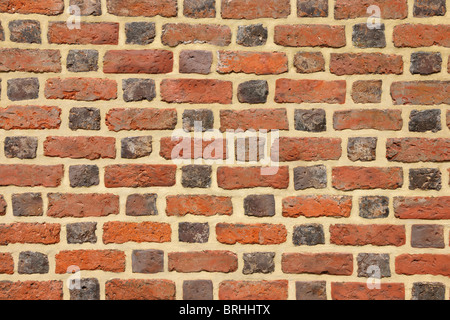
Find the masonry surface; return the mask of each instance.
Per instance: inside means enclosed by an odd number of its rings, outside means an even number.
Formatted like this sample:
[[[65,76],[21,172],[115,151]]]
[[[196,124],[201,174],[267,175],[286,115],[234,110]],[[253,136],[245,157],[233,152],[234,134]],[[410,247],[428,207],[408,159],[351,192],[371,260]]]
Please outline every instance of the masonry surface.
[[[184,299],[188,300],[233,299],[289,300],[364,299],[448,300],[450,296],[450,59],[450,1],[435,0],[0,0],[0,299]],[[213,142],[230,140],[227,130],[269,130],[265,137],[246,137],[247,147],[234,155],[228,143],[209,154]],[[189,140],[201,149],[201,155],[173,152],[181,142]],[[270,163],[277,170],[263,175],[268,160],[255,153],[259,146],[271,151]],[[379,22],[369,19],[368,6],[380,8]],[[371,289],[366,280],[379,276],[380,288]],[[68,6],[77,6],[81,15],[78,23]],[[67,287],[68,278],[80,278],[79,286]],[[208,129],[220,136],[213,141],[207,136]],[[174,137],[178,131],[192,138]]]

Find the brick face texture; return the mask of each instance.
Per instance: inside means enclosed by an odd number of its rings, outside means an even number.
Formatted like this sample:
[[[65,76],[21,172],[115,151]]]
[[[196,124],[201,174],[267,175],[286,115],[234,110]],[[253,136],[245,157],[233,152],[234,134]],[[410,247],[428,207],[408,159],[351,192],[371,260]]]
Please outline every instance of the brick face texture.
[[[368,299],[449,300],[450,170],[450,27],[446,0],[0,0],[0,300],[98,300],[159,299],[170,300],[253,299],[326,300]],[[82,270],[81,288],[65,288],[72,265]],[[68,5],[80,7],[80,28],[67,27]],[[381,18],[379,27],[367,23],[369,6],[379,6]],[[381,289],[370,289],[366,282],[380,270]]]

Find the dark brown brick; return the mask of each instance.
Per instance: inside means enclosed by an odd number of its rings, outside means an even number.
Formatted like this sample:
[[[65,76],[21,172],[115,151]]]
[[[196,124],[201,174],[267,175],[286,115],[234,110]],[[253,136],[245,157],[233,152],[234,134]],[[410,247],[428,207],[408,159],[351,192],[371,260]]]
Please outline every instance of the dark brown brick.
[[[47,255],[37,252],[26,251],[19,254],[18,269],[18,274],[47,274],[49,271],[49,261]]]
[[[213,284],[211,280],[187,280],[183,282],[183,300],[213,300]]]
[[[446,288],[445,284],[437,282],[417,282],[413,284],[412,293],[412,300],[445,300],[445,294]]]
[[[364,218],[369,219],[374,219],[385,218],[389,216],[389,198],[384,196],[364,196],[359,198],[359,215]]]
[[[411,54],[411,63],[410,70],[411,74],[430,75],[430,74],[439,73],[441,70],[442,62],[442,58],[440,53],[430,52],[415,52]]]
[[[262,46],[266,44],[268,36],[268,29],[261,24],[257,24],[253,25],[240,26],[238,27],[237,36],[237,44],[247,47],[251,47]]]
[[[326,281],[314,281],[308,282],[298,281],[295,283],[296,287],[296,300],[327,300],[326,287]]]
[[[100,110],[96,108],[75,107],[70,110],[69,119],[69,128],[74,131],[79,130],[100,130],[101,124],[101,119]]]
[[[446,1],[444,0],[415,0],[414,3],[413,12],[413,16],[416,17],[425,17],[440,16],[444,16],[446,12]]]
[[[275,268],[275,261],[274,263],[275,253],[273,252],[253,252],[251,253],[244,253],[243,255],[244,265],[243,270],[243,274],[253,274],[257,273],[268,274],[274,272]]]
[[[294,186],[295,190],[304,190],[309,188],[322,189],[326,188],[327,184],[327,176],[326,169],[324,165],[319,165],[315,166],[305,167],[300,167],[294,168]]]
[[[327,17],[328,15],[328,1],[326,0],[297,0],[297,16],[300,17]]]
[[[440,190],[442,187],[441,173],[439,169],[435,168],[421,168],[417,169],[409,169],[409,179],[410,183],[409,188],[410,190],[414,190],[418,189],[423,190]]]
[[[5,156],[8,158],[31,159],[36,158],[36,153],[38,145],[38,139],[34,137],[17,136],[13,137],[6,137],[4,142],[4,146]]]
[[[293,232],[293,244],[297,246],[303,245],[312,246],[323,244],[325,244],[325,237],[323,227],[321,224],[305,224],[303,225],[295,226]]]
[[[380,103],[382,94],[382,80],[358,80],[353,83],[351,95],[354,102],[357,103]]]
[[[191,18],[213,18],[216,16],[215,3],[216,0],[184,0],[183,7],[183,12],[184,16]]]
[[[296,69],[297,73],[313,73],[318,72],[325,71],[325,60],[321,52],[297,52],[294,57],[294,66]]]
[[[74,288],[70,288],[70,300],[100,300],[100,285],[98,280],[94,278],[89,278],[85,279],[80,279],[80,286],[79,288],[75,287]]]
[[[248,195],[244,200],[244,207],[245,215],[249,216],[262,217],[269,217],[275,215],[275,200],[274,195]]]
[[[347,150],[348,158],[352,161],[374,161],[376,158],[377,137],[356,137],[354,138],[349,138],[348,143]]]
[[[80,8],[80,12],[81,16],[88,16],[90,15],[94,16],[98,16],[102,14],[101,4],[101,0],[70,0],[69,5],[72,6],[72,5],[77,6]]]
[[[211,51],[199,50],[183,50],[180,54],[179,69],[180,73],[189,73],[204,74],[208,74],[211,72],[211,68],[213,60],[213,55]]]
[[[43,201],[41,193],[24,193],[22,194],[12,194],[12,201],[13,215],[18,217],[33,216],[43,216]]]
[[[158,215],[158,211],[156,206],[157,194],[132,194],[127,197],[126,206],[126,215],[131,216],[147,216]]]
[[[143,100],[152,101],[156,96],[155,80],[149,79],[124,79],[122,83],[123,89],[123,95],[124,101],[128,102],[143,101]]]
[[[20,78],[16,79],[11,79],[7,81],[7,94],[8,98],[12,101],[31,100],[38,99],[39,95],[39,89],[40,87],[38,78]]]
[[[96,222],[82,222],[76,223],[67,224],[66,229],[67,239],[67,243],[72,244],[94,243],[93,244],[97,243],[97,238],[96,234],[97,224]]]
[[[179,241],[189,243],[204,243],[208,242],[210,232],[208,223],[197,223],[183,222],[179,224],[178,230],[179,232]]]
[[[208,109],[196,109],[192,110],[185,110],[183,113],[183,129],[187,132],[195,130],[195,127],[196,121],[200,129],[197,131],[204,131],[208,130],[213,129],[214,123],[214,116],[212,110]]]
[[[390,264],[390,258],[389,254],[362,253],[357,255],[357,261],[358,269],[357,271],[358,277],[364,277],[368,278],[371,277],[377,279],[387,277],[391,277]]]
[[[410,116],[409,131],[414,132],[428,132],[426,131],[437,132],[442,129],[441,124],[441,109],[430,109],[428,110],[412,110]]]
[[[295,124],[295,129],[300,131],[313,132],[321,132],[326,131],[326,114],[325,110],[321,109],[296,109],[294,118]]]
[[[264,80],[251,80],[246,82],[240,83],[238,87],[238,91],[237,95],[239,102],[243,103],[256,104],[262,104],[267,102],[267,98],[269,91],[268,83]]]
[[[74,165],[69,167],[69,174],[70,186],[74,188],[77,187],[88,187],[95,186],[99,185],[99,170],[98,166],[94,165]]]
[[[358,48],[382,48],[386,47],[385,29],[385,25],[381,24],[379,28],[370,29],[367,23],[360,23],[362,24],[357,24],[353,26],[353,30],[352,37],[353,45]]]
[[[99,54],[97,50],[70,50],[67,57],[67,70],[71,72],[83,72],[98,71],[98,64]]]
[[[9,22],[10,38],[11,41],[19,43],[30,43],[41,44],[41,31],[40,22],[35,20],[17,20]]]
[[[134,250],[132,253],[132,269],[133,273],[153,274],[165,271],[164,270],[164,252],[160,250]]]
[[[147,157],[152,153],[152,136],[141,136],[139,137],[133,137],[123,138],[121,141],[121,157],[127,159],[136,159],[140,158]]]
[[[188,165],[181,168],[182,170],[182,186],[186,188],[209,188],[211,185],[211,180],[212,170],[211,166],[203,165]]]
[[[154,40],[156,35],[156,30],[155,23],[151,22],[132,22],[130,23],[126,23],[125,26],[126,44],[145,45],[151,44]]]
[[[444,237],[444,226],[440,225],[413,225],[411,232],[411,246],[415,248],[445,248]]]

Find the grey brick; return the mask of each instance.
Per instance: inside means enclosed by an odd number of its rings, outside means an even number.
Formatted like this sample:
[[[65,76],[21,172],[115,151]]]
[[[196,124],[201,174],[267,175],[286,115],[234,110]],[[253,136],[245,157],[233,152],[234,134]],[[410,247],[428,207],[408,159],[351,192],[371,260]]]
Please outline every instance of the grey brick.
[[[67,224],[66,229],[67,238],[67,242],[70,244],[97,243],[96,231],[97,227],[97,222],[81,222],[79,223],[75,223]]]
[[[8,158],[31,159],[36,158],[36,154],[38,145],[38,139],[34,137],[17,136],[13,137],[5,137],[4,147],[5,155]]]

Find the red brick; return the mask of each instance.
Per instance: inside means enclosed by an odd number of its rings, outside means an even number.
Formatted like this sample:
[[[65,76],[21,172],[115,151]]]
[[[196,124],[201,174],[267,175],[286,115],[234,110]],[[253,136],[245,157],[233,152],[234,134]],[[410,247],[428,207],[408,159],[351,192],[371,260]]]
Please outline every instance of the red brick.
[[[153,17],[159,15],[163,17],[176,17],[177,13],[177,0],[160,0],[156,1],[140,0],[107,0],[107,7],[108,13],[119,16],[138,17],[136,16]]]
[[[130,108],[126,109],[122,108],[115,108],[110,110],[106,115],[106,124],[109,130],[118,132],[124,130],[130,131],[133,130],[174,130],[177,123],[177,113],[176,109],[165,109],[143,108]]]
[[[108,23],[104,22],[100,23],[88,23],[84,22],[80,23],[80,28],[69,29],[66,22],[49,22],[48,38],[48,42],[52,44],[76,44],[80,45],[83,44],[106,45],[117,45],[119,36],[119,23]]]
[[[53,217],[61,218],[68,217],[75,217],[79,218],[84,217],[101,217],[113,214],[115,215],[119,214],[119,196],[111,194],[74,194],[48,193],[48,208],[47,215]]]
[[[437,275],[450,276],[450,255],[446,254],[403,254],[396,257],[395,262],[395,270],[397,274],[411,275],[422,274]]]
[[[216,231],[217,239],[220,243],[229,244],[234,244],[238,243],[243,244],[258,244],[263,245],[280,244],[286,242],[287,236],[287,231],[285,226],[281,224],[238,224],[218,223],[216,226]]]
[[[68,268],[73,265],[78,266],[82,270],[92,271],[97,270],[108,272],[125,272],[125,253],[117,250],[77,250],[69,251],[61,251],[55,255],[56,266],[55,273],[60,274],[66,273]]]
[[[439,138],[435,139],[427,138],[388,138],[386,145],[386,156],[389,161],[393,161],[409,163],[418,162],[444,162],[450,160],[450,139]]]
[[[239,129],[246,131],[251,129],[256,130],[269,130],[273,129],[282,130],[289,130],[289,122],[288,122],[286,109],[280,109],[257,109],[235,110],[220,110],[220,119],[221,125],[220,129],[223,133],[227,130],[235,130]]]
[[[0,216],[4,216],[6,213],[7,208],[7,204],[3,196],[1,194],[0,196]]]
[[[262,187],[270,187],[276,189],[287,189],[289,185],[289,171],[287,166],[280,167],[276,168],[275,167],[276,173],[272,175],[263,175],[262,172],[263,167],[219,167],[217,170],[217,182],[219,187],[223,189],[229,190]]]
[[[210,79],[163,79],[160,88],[162,101],[170,103],[182,103],[205,104],[217,103],[222,104],[232,104],[232,82]]]
[[[442,197],[394,197],[394,210],[396,218],[405,219],[414,219],[433,220],[450,219],[450,196],[444,196]]]
[[[220,272],[224,273],[235,272],[238,267],[238,259],[235,253],[228,251],[214,251],[208,250],[210,251],[184,252],[172,252],[168,254],[168,261],[169,271],[174,271],[186,273],[203,271],[210,272]]]
[[[0,128],[6,130],[31,129],[59,129],[61,122],[61,109],[57,107],[47,106],[9,106],[5,108],[0,108]]]
[[[50,157],[54,157],[78,159],[87,158],[85,159],[94,160],[104,158],[115,159],[116,155],[115,142],[115,138],[109,137],[90,137],[86,136],[70,137],[63,137],[49,136],[44,142],[44,155]]]
[[[308,25],[281,25],[275,26],[274,42],[279,45],[289,47],[327,47],[338,48],[346,46],[345,27],[343,26],[317,25],[312,24]]]
[[[402,129],[403,123],[401,110],[395,110],[387,109],[383,110],[377,109],[358,109],[354,110],[347,110],[335,111],[333,117],[333,126],[335,130],[347,130],[345,129],[356,130],[370,129],[379,130],[393,130],[397,131]]]
[[[331,295],[333,300],[405,300],[405,289],[403,283],[380,283],[380,289],[370,289],[366,283],[347,282],[343,283],[333,282],[331,284]]]
[[[362,246],[366,245],[385,246],[403,246],[406,242],[405,226],[396,225],[364,225],[336,224],[330,226],[330,243],[338,245]]]
[[[258,0],[227,0],[222,2],[221,7],[221,14],[223,19],[243,19],[280,18],[285,18],[289,16],[290,12],[290,0],[265,0],[263,4]]]
[[[218,61],[217,72],[222,74],[237,73],[241,73],[261,75],[280,74],[288,72],[288,59],[286,53],[276,52],[260,52],[238,51],[218,51]]]
[[[153,242],[162,243],[171,241],[171,229],[170,224],[166,223],[152,222],[143,222],[139,223],[133,222],[127,222],[114,221],[110,222],[106,222],[103,227],[103,242],[106,244],[112,243],[121,244],[128,242],[135,242],[139,243],[146,242]]]
[[[231,42],[231,30],[228,26],[213,24],[198,24],[176,23],[171,23],[163,25],[162,36],[161,40],[163,44],[171,47],[175,47],[181,44],[193,44],[204,43],[219,46],[228,46]]]
[[[0,281],[0,300],[63,300],[63,281],[19,281],[15,282],[7,281]]]
[[[127,280],[117,279],[107,280],[105,285],[106,295],[106,300],[175,300],[176,289],[174,281],[164,280],[151,280],[131,279]]]
[[[219,300],[263,300],[265,301],[270,300],[287,300],[288,296],[288,280],[256,281],[238,281],[228,280],[220,282],[219,291]]]
[[[227,197],[204,195],[178,195],[174,196],[166,196],[166,212],[168,216],[184,216],[188,214],[205,216],[222,215],[231,215],[233,212],[233,208],[231,198]]]
[[[404,19],[408,16],[408,11],[407,0],[337,0],[335,3],[335,19],[351,19],[363,17],[368,17],[372,15],[372,13],[367,13],[367,8],[372,5],[375,5],[379,7],[381,11],[381,19]]]
[[[25,0],[27,1],[19,0],[4,0],[0,2],[0,12],[8,13],[29,14],[41,14],[50,16],[62,14],[64,10],[64,0]]]
[[[0,49],[0,72],[14,72],[14,71],[39,73],[48,72],[54,72],[58,73],[61,72],[61,55],[59,50],[50,50],[28,49],[2,48],[4,49]]]
[[[396,74],[398,75],[403,73],[403,63],[402,56],[400,55],[376,53],[331,53],[330,64],[330,72],[337,75],[373,74]]]
[[[108,50],[104,56],[103,73],[132,74],[152,74],[169,73],[173,71],[173,52],[165,50]]]
[[[381,167],[356,167],[346,166],[344,167],[334,167],[332,170],[332,184],[335,189],[347,191],[360,189],[364,190],[371,189],[395,189],[400,188],[403,184],[403,172],[401,167],[389,167],[385,168]]]
[[[396,47],[410,47],[414,48],[421,47],[440,46],[450,48],[450,25],[435,25],[413,24],[404,24],[402,25],[394,26],[393,35],[393,42]]]
[[[282,137],[278,139],[278,147],[276,142],[272,149],[272,159],[274,160],[278,159],[282,162],[287,161],[308,161],[331,160],[338,160],[341,156],[342,152],[341,143],[342,142],[340,138],[319,138],[311,137],[307,138],[287,137]]]
[[[117,98],[117,82],[114,80],[94,78],[68,78],[64,79],[58,78],[52,78],[47,80],[44,93],[47,99],[63,99],[83,101],[111,100]]]
[[[59,243],[60,239],[60,233],[61,227],[59,224],[37,223],[14,223],[10,224],[0,224],[0,245],[5,245],[18,243],[39,244],[44,244],[46,245]]]
[[[393,102],[397,105],[429,105],[450,104],[450,81],[412,81],[408,82],[393,82],[390,89]]]
[[[160,141],[160,156],[167,160],[176,159],[226,159],[227,155],[226,140],[222,139],[218,139],[206,140],[189,138],[163,137]],[[176,157],[172,157],[173,154]],[[181,147],[185,146],[185,148]]]
[[[301,80],[279,79],[276,82],[275,102],[280,103],[320,103],[341,104],[345,103],[346,91],[346,81],[339,80],[335,81],[315,80]]]
[[[125,165],[111,165],[105,167],[105,186],[108,188],[129,187],[134,188],[140,187],[165,186],[171,186],[175,185],[175,181],[176,165],[156,165],[134,164]]]
[[[0,253],[0,274],[13,274],[14,272],[14,263],[12,255],[9,253]]]
[[[64,165],[51,165],[47,166],[41,165],[9,164],[4,164],[0,166],[0,186],[37,187],[35,186],[52,187],[59,187],[64,174]]]
[[[352,209],[352,197],[350,196],[315,195],[309,196],[295,196],[284,198],[282,202],[282,215],[285,217],[289,217],[296,218],[300,216],[304,216],[309,218],[314,217],[349,217]]]
[[[345,253],[283,253],[281,262],[283,273],[294,274],[300,274],[304,273],[311,274],[346,275],[352,275],[353,271],[353,255]]]

